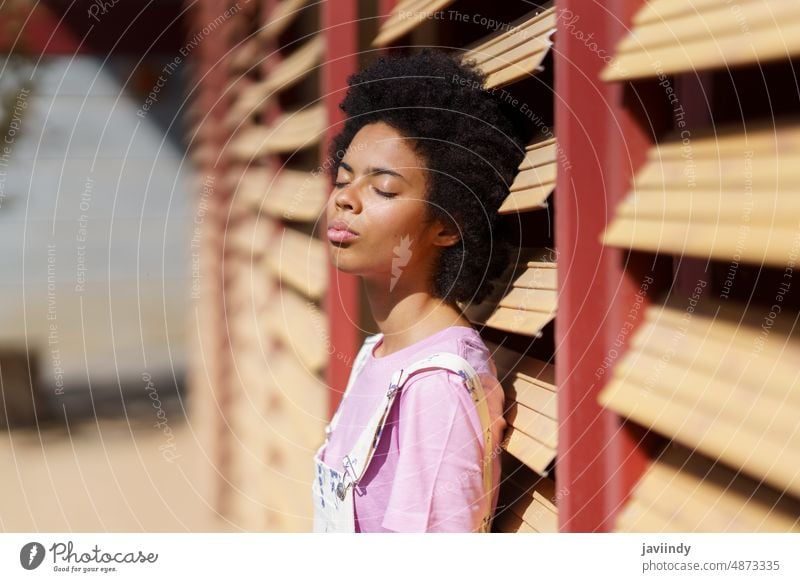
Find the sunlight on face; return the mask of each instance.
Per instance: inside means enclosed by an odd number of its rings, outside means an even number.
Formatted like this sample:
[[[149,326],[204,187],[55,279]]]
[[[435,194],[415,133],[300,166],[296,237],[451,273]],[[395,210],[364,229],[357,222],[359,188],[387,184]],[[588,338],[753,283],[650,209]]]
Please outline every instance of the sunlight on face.
[[[326,211],[329,228],[327,234],[333,264],[341,271],[378,280],[385,280],[388,291],[396,285],[401,276],[408,282],[426,276],[439,249],[437,245],[437,223],[427,222],[426,170],[424,162],[413,150],[411,141],[383,122],[365,125],[354,137],[340,165],[335,186],[329,198]],[[354,231],[355,235],[336,229],[337,220],[342,228]]]

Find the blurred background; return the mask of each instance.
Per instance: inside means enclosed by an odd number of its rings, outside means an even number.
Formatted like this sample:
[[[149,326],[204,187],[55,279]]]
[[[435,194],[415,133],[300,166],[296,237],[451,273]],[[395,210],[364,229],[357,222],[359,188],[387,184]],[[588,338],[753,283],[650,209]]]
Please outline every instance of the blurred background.
[[[40,3],[15,1],[0,7],[4,56],[0,82],[3,143],[0,180],[0,273],[0,366],[3,394],[1,424],[7,431],[2,441],[2,528],[7,531],[53,530],[98,531],[210,527],[202,494],[187,496],[187,483],[204,481],[186,472],[200,464],[190,453],[185,420],[188,302],[192,199],[183,116],[191,64],[186,60],[170,71],[150,110],[142,110],[167,60],[171,61],[184,42],[180,2],[160,2],[143,13],[146,3],[127,3],[94,18],[93,10],[102,3]]]
[[[470,0],[193,0],[125,1],[8,0],[0,5],[0,410],[0,531],[310,531],[312,461],[364,337],[377,332],[358,281],[331,269],[324,240],[327,146],[344,121],[339,108],[348,76],[381,55],[410,53],[431,45],[477,61],[494,93],[516,109],[534,136],[500,212],[519,252],[487,302],[463,306],[490,348],[506,393],[508,430],[500,447],[503,476],[495,532],[708,531],[800,531],[800,460],[797,321],[800,299],[793,273],[800,247],[800,211],[792,195],[800,182],[797,73],[800,15],[792,2],[755,0],[740,3],[660,0],[497,2]]]

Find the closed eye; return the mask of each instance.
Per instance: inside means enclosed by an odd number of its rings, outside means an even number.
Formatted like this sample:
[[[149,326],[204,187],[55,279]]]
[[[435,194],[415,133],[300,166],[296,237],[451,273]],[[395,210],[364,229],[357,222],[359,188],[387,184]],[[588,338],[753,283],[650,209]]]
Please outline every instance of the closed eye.
[[[397,195],[397,193],[383,191],[373,186],[373,188],[377,194],[386,197],[392,197]],[[333,185],[336,188],[341,188],[347,185],[347,182],[334,182]]]
[[[383,191],[378,189],[373,186],[373,189],[380,195],[386,197],[392,197],[396,195],[396,193],[392,193]]]

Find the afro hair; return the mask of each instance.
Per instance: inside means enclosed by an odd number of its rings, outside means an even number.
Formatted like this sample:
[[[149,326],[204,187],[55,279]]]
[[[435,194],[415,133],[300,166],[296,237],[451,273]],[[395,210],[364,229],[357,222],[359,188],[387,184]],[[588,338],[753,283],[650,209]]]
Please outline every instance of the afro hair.
[[[430,290],[433,296],[452,302],[480,303],[493,291],[495,279],[507,268],[511,254],[511,243],[497,212],[505,198],[522,162],[530,135],[529,123],[503,100],[485,88],[486,75],[477,68],[474,61],[464,61],[442,50],[426,48],[412,55],[382,56],[366,68],[348,77],[348,91],[340,106],[347,116],[341,131],[330,143],[330,181],[335,180],[340,162],[355,135],[366,125],[382,121],[407,138],[426,166],[428,220],[438,219],[449,225],[454,220],[460,236],[459,242],[442,250],[432,276]]]

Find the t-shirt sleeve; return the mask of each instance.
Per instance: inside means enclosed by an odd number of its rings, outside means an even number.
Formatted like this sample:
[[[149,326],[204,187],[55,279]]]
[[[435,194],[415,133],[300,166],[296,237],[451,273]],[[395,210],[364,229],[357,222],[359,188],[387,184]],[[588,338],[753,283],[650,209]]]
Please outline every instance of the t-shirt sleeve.
[[[482,464],[483,446],[479,417],[462,378],[448,369],[422,372],[409,380],[400,393],[397,429],[399,454],[397,468],[382,525],[386,529],[401,532],[468,532],[476,530],[488,502],[483,495]]]

